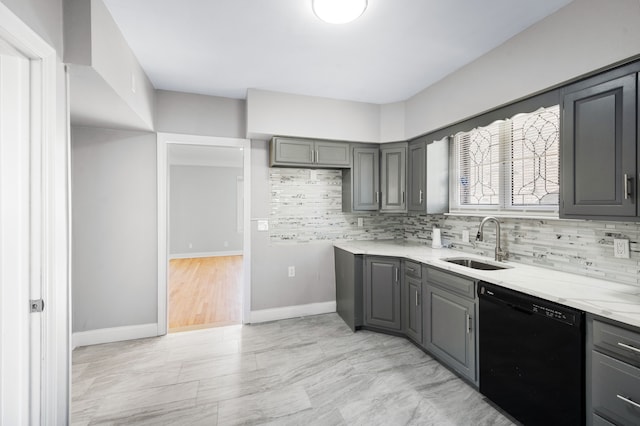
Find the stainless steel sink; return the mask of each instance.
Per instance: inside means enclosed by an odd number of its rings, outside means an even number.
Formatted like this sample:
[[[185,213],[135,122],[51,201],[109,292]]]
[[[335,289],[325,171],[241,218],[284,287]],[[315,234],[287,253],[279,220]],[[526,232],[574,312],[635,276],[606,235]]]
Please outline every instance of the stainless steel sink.
[[[447,259],[443,259],[444,261],[474,269],[491,271],[496,270],[508,269],[512,267],[505,265],[501,265],[493,263],[490,263],[475,259],[467,258],[451,258]]]

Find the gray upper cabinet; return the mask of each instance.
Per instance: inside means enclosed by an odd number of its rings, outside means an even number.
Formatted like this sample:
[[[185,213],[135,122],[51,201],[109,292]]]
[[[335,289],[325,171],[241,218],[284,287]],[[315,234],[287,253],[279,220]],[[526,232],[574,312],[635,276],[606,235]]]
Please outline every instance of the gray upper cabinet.
[[[579,90],[566,93],[563,99],[561,171],[561,191],[560,216],[568,218],[598,218],[623,219],[637,216],[638,191],[637,184],[637,112],[636,107],[637,75],[634,73],[597,84]]]
[[[270,153],[270,160],[271,166],[310,167],[342,168],[351,166],[350,147],[348,143],[301,139],[275,137],[271,140]]]
[[[381,203],[380,212],[406,212],[406,165],[407,143],[384,145],[380,148],[380,156]]]
[[[351,166],[350,151],[350,146],[348,143],[316,141],[315,146],[315,162],[319,165],[332,166],[349,167]]]
[[[448,170],[449,160],[449,142],[447,138],[429,143],[422,138],[409,143],[407,163],[408,167],[407,188],[408,194],[407,205],[409,211],[432,214],[448,212],[449,180]]]
[[[381,328],[393,331],[401,331],[401,322],[400,311],[401,307],[400,298],[401,293],[400,288],[400,263],[399,259],[379,257],[366,257],[365,262],[364,293],[365,308],[364,306],[365,325]]]
[[[359,147],[353,148],[353,164],[352,168],[343,170],[342,181],[342,208],[344,212],[373,211],[378,211],[379,207],[379,149],[376,145],[369,147]]]

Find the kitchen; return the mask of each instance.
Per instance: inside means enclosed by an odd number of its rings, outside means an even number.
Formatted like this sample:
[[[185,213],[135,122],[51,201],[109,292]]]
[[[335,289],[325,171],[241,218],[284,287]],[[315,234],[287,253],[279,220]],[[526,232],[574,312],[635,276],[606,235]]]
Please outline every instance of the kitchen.
[[[529,28],[477,60],[405,101],[381,105],[351,102],[253,89],[248,92],[246,101],[160,91],[155,96],[155,132],[188,133],[196,129],[215,137],[251,138],[251,219],[252,276],[251,295],[250,317],[273,320],[284,315],[300,316],[335,311],[333,273],[332,242],[272,244],[272,232],[257,232],[258,219],[271,219],[269,152],[268,136],[276,134],[319,139],[376,142],[387,142],[410,139],[573,79],[634,58],[639,54],[637,28],[638,5],[636,1],[617,2],[576,1]],[[593,235],[583,245],[595,249],[603,238],[602,249],[595,255],[610,260],[611,228],[626,226],[620,233],[631,239],[631,258],[624,265],[638,266],[634,243],[638,230],[634,222],[569,222],[568,230],[563,230],[566,222],[549,220],[541,223],[506,218],[504,227],[538,233],[548,243],[536,245],[536,252],[523,260],[536,258],[548,267],[574,273],[585,271],[580,262],[572,262],[572,253],[577,251],[570,241],[581,234],[582,225],[593,230]],[[391,231],[394,235],[410,233],[427,243],[435,223],[443,229],[443,237],[452,241],[460,238],[465,230],[475,235],[480,218],[452,217],[416,218],[410,216]],[[155,306],[143,306],[144,313],[135,314],[136,306],[124,305],[118,319],[91,324],[92,317],[74,319],[74,326],[88,324],[95,328],[74,328],[74,332],[156,323]],[[123,154],[117,159],[133,171],[140,161],[145,166],[136,170],[147,178],[154,175],[155,135],[134,133],[140,151],[129,159]],[[124,300],[142,294],[146,300],[157,301],[157,288],[154,284],[156,265],[154,259],[145,257],[131,272],[140,273],[141,281],[122,293]],[[635,285],[626,281],[635,275],[606,261],[602,262],[606,271],[594,268],[593,275],[611,276],[610,280]],[[141,250],[147,253],[157,251],[157,244],[150,232],[133,243],[132,257]],[[378,229],[385,216],[356,216],[349,228],[358,235],[357,218],[364,217],[364,224]],[[554,50],[540,53],[554,67],[542,66],[531,54],[531,48],[537,51],[552,45]],[[96,134],[110,134],[113,140],[123,140],[132,135],[123,130],[104,131],[95,129]],[[488,231],[489,241],[479,245],[486,255],[492,256],[491,231]],[[297,265],[297,275],[289,280],[286,275],[287,267]],[[563,226],[562,238],[556,238],[557,232],[550,230],[555,226]],[[146,200],[143,207],[154,213],[153,200]],[[41,25],[27,15],[26,20],[40,31]],[[148,125],[145,113],[137,114],[137,106],[132,110]],[[140,191],[156,191],[151,182]],[[512,79],[512,75],[526,75],[527,79]],[[25,13],[18,5],[15,13]],[[94,289],[98,294],[109,289]],[[144,90],[139,84],[137,95]],[[116,229],[122,224],[111,222]],[[584,263],[594,261],[590,256]]]

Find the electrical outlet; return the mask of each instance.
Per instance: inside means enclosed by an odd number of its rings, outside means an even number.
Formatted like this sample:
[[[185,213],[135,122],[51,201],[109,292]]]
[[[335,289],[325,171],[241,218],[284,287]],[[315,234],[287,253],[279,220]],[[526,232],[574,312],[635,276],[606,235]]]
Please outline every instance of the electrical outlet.
[[[295,266],[289,266],[288,269],[288,277],[295,277]]]
[[[224,241],[223,245],[225,246],[223,247],[228,247],[229,246],[229,242],[228,241]]]
[[[364,225],[364,218],[360,217],[357,220],[357,226],[359,227],[363,227]]]
[[[268,220],[258,220],[257,223],[257,230],[260,231],[268,231],[269,227],[268,224]]]
[[[188,246],[189,249],[192,249],[193,248],[193,244],[191,243],[189,243]]]
[[[619,258],[623,258],[627,259],[630,257],[629,252],[629,240],[627,239],[614,239],[614,257]]]
[[[464,243],[468,243],[469,241],[469,231],[467,229],[463,229],[465,230],[462,230],[462,242]]]

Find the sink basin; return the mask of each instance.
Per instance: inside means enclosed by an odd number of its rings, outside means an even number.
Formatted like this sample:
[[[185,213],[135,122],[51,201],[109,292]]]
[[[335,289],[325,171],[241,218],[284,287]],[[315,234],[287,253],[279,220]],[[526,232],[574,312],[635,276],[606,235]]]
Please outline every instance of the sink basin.
[[[451,258],[447,259],[443,259],[444,261],[474,269],[491,271],[496,270],[509,269],[510,266],[495,264],[497,263],[490,263],[483,261],[475,259],[467,258]]]

